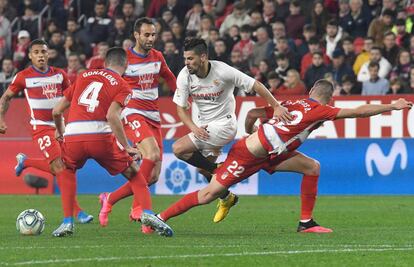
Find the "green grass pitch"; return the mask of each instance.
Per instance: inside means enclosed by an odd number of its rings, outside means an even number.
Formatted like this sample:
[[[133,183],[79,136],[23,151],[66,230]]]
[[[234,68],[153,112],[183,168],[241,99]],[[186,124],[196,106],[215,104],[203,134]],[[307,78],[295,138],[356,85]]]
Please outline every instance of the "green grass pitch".
[[[321,225],[335,229],[333,234],[299,234],[295,232],[299,211],[299,198],[295,196],[241,197],[238,205],[233,208],[228,218],[219,224],[214,224],[212,220],[216,203],[194,209],[179,217],[171,219],[169,223],[175,231],[175,236],[171,238],[141,234],[139,225],[128,221],[130,199],[121,201],[113,209],[108,227],[102,229],[96,220],[99,207],[96,196],[79,196],[80,204],[96,218],[91,225],[76,225],[75,235],[67,238],[53,238],[50,233],[58,226],[61,218],[60,198],[56,196],[4,196],[0,197],[0,266],[209,266],[384,266],[414,266],[414,196],[393,197],[389,196],[348,196],[344,197],[320,196],[313,216]],[[15,219],[20,212],[28,208],[36,208],[46,216],[46,229],[41,236],[20,236],[15,229]],[[155,196],[153,202],[156,212],[166,207],[179,197]]]

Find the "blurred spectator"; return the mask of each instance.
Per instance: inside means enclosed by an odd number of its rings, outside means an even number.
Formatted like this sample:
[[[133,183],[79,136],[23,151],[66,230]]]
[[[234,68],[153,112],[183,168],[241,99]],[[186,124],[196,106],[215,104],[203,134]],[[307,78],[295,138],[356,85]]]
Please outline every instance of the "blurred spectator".
[[[285,54],[281,53],[280,53],[276,55],[276,59],[277,67],[275,70],[275,71],[283,81],[285,81],[287,76],[287,72],[293,68],[290,66],[290,62],[288,58]]]
[[[73,37],[72,35],[67,35],[69,36],[66,36],[63,46],[63,47],[65,51],[65,56],[67,57],[71,54],[75,53],[78,54],[82,61],[85,61],[86,57],[83,51],[83,47],[78,43],[76,41]]]
[[[249,65],[247,61],[243,59],[242,54],[240,50],[236,50],[233,49],[232,53],[231,51],[230,64],[230,65],[237,69],[238,70],[248,75],[250,75]]]
[[[209,56],[214,57],[215,55],[214,49],[214,45],[215,41],[216,41],[220,38],[219,31],[217,28],[211,28],[209,32],[209,42],[207,43],[209,51]]]
[[[53,32],[58,31],[58,27],[55,20],[53,19],[52,19],[47,22],[47,24],[46,29],[43,34],[43,36],[46,42],[49,42],[52,34]]]
[[[304,82],[308,90],[312,87],[315,82],[320,79],[323,79],[325,74],[329,72],[329,70],[327,66],[323,63],[323,54],[320,52],[314,52],[312,56],[312,65],[308,67],[305,73]]]
[[[303,79],[305,75],[305,73],[307,69],[312,63],[313,53],[322,51],[318,40],[315,36],[309,40],[308,45],[308,53],[302,57],[300,70],[301,78]],[[330,60],[326,54],[323,54],[324,63],[327,65],[330,63]]]
[[[399,47],[402,47],[406,49],[409,49],[410,45],[410,39],[411,35],[408,32],[407,33],[405,20],[401,19],[398,19],[395,24],[396,26],[395,33],[397,34],[396,38],[396,42]]]
[[[376,63],[379,65],[378,76],[381,78],[386,78],[389,73],[390,72],[392,67],[391,65],[382,55],[381,49],[378,47],[374,47],[371,49],[370,56],[370,61],[363,64],[358,74],[357,79],[360,82],[368,81],[370,78],[369,64],[372,63]]]
[[[273,44],[270,38],[266,29],[266,28],[262,27],[257,30],[257,41],[253,49],[253,64],[254,66],[258,66],[261,60],[263,60],[270,57],[272,53],[273,49]]]
[[[371,14],[363,9],[363,0],[349,0],[351,12],[342,19],[342,23],[343,29],[348,33],[355,38],[358,37],[365,37],[368,29],[371,18]]]
[[[301,36],[303,27],[305,24],[305,16],[301,14],[301,9],[300,2],[296,0],[292,0],[290,4],[289,9],[290,10],[290,14],[286,19],[286,32],[288,37],[295,39],[299,39]]]
[[[124,17],[115,17],[114,24],[114,28],[109,34],[108,43],[112,48],[112,46],[116,46],[121,47],[122,45],[123,40],[124,40],[129,37],[131,33],[127,31],[127,26]]]
[[[272,40],[275,45],[277,46],[278,40],[281,38],[285,38],[288,42],[289,47],[291,51],[295,51],[296,50],[296,46],[295,42],[292,38],[288,38],[286,35],[286,30],[285,26],[282,22],[278,22],[278,21],[270,25],[272,26],[273,40]]]
[[[239,51],[241,54],[242,60],[250,60],[253,54],[254,43],[255,42],[251,40],[251,30],[249,25],[243,25],[240,30],[241,34],[241,40],[233,46],[233,51]]]
[[[381,13],[381,0],[368,0],[366,4],[368,10],[372,18],[378,17]]]
[[[229,30],[227,34],[225,34],[223,38],[226,44],[227,50],[227,52],[230,52],[234,46],[234,45],[240,41],[240,30],[238,26],[237,25],[233,25]]]
[[[83,31],[80,31],[77,22],[75,18],[69,18],[67,22],[67,29],[66,36],[72,36],[73,40],[73,43],[78,47],[74,48],[71,48],[72,52],[75,52],[81,50],[81,52],[80,53],[83,61],[85,60],[85,56],[89,57],[92,56],[92,48],[90,44],[89,36],[87,36],[87,32]]]
[[[207,42],[208,42],[209,36],[209,30],[214,26],[214,22],[212,18],[208,15],[204,15],[201,17],[200,28],[197,34],[198,37],[203,39]]]
[[[224,22],[221,24],[220,29],[220,35],[223,36],[227,33],[231,26],[236,25],[240,27],[245,24],[249,24],[250,21],[250,17],[247,13],[244,8],[244,4],[240,2],[239,2],[234,5],[234,7],[233,12],[225,18]]]
[[[338,25],[337,21],[335,20],[330,20],[327,25],[326,27],[325,46],[328,57],[332,59],[332,55],[334,50],[336,49],[337,45],[342,38],[342,30]]]
[[[309,24],[305,24],[303,30],[303,37],[302,42],[298,45],[296,49],[297,51],[299,56],[302,57],[308,53],[309,51],[309,41],[314,37],[316,37],[316,32],[315,28],[311,25]],[[319,39],[318,42],[319,44]]]
[[[12,6],[10,5],[8,0],[0,0],[0,15],[4,15],[9,21],[12,21],[15,17],[16,19],[17,14],[16,9]]]
[[[102,42],[108,40],[109,32],[112,26],[111,25],[112,20],[106,15],[106,8],[105,1],[101,0],[98,0],[95,5],[94,12],[95,10],[95,17],[89,17],[87,20],[86,30],[87,34],[90,39],[91,43],[98,44],[96,43]]]
[[[264,21],[261,12],[257,10],[255,10],[251,12],[250,17],[250,21],[248,25],[251,27],[252,37],[255,38],[257,29],[261,28],[262,27],[268,27],[268,26]]]
[[[166,62],[170,69],[174,74],[177,77],[179,73],[184,66],[184,63],[182,57],[179,53],[174,42],[172,40],[170,41],[166,41],[164,45],[163,52]]]
[[[184,21],[185,16],[187,12],[187,8],[183,5],[178,2],[178,0],[167,0],[165,5],[162,6],[158,15],[159,16],[164,13],[164,11],[168,10],[172,12],[173,16],[177,17],[178,21]]]
[[[411,13],[410,16],[408,16],[407,11],[403,8],[397,10],[397,20],[403,20],[405,23],[406,32],[408,33],[412,33],[413,25],[413,20],[412,16],[414,13]],[[414,7],[413,3],[411,3],[410,6],[412,8]],[[395,28],[394,26],[393,31],[395,33],[396,33]]]
[[[161,17],[161,21],[165,24],[164,30],[166,28],[171,28],[171,27],[173,23],[178,21],[177,17],[169,10],[164,10]]]
[[[38,38],[38,33],[39,35],[38,28],[38,18],[32,6],[26,6],[24,12],[24,14],[21,18],[21,29],[27,30],[29,33],[31,38],[34,39]]]
[[[276,14],[276,19],[284,22],[289,15],[290,13],[289,9],[289,5],[288,1],[284,0],[276,0],[275,6]]]
[[[264,0],[263,3],[263,20],[266,24],[270,24],[275,22],[278,18],[277,17],[274,1],[268,0]]]
[[[338,21],[339,25],[342,29],[346,29],[347,27],[348,19],[348,15],[349,15],[351,11],[350,9],[349,0],[339,0],[339,4]]]
[[[122,5],[122,14],[124,18],[126,25],[126,29],[124,30],[128,33],[132,33],[133,31],[134,24],[137,18],[138,18],[135,14],[135,1],[133,0],[125,0],[123,4]]]
[[[398,78],[394,78],[390,80],[390,87],[387,93],[388,94],[407,94],[412,93],[412,92],[405,83]]]
[[[342,81],[343,76],[348,76],[352,78],[354,78],[354,74],[351,67],[347,64],[345,62],[345,55],[342,49],[338,49],[333,52],[332,63],[330,70],[331,71],[333,76],[333,80],[338,84],[341,85]]]
[[[3,59],[2,64],[2,68],[0,74],[0,96],[6,91],[9,85],[13,79],[18,70],[14,67],[12,58],[7,57]]]
[[[52,33],[51,36],[49,43],[50,48],[51,47],[54,47],[58,52],[60,54],[65,54],[65,50],[63,46],[64,44],[64,40],[62,32],[58,31],[56,31]]]
[[[60,68],[66,68],[67,66],[67,62],[66,58],[62,52],[61,54],[57,48],[53,46],[49,46],[48,55],[48,63],[51,67],[52,66]]]
[[[211,59],[216,60],[218,60],[224,62],[228,64],[230,63],[226,45],[225,41],[222,39],[217,39],[219,40],[215,41],[214,46],[215,56]]]
[[[294,50],[291,49],[288,44],[286,37],[280,37],[275,47],[275,53],[281,53],[285,54],[288,58],[291,66],[293,67],[291,68],[299,69],[300,65],[300,61],[299,57]]]
[[[74,53],[72,53],[67,56],[67,67],[66,72],[70,81],[71,81],[72,84],[75,81],[79,71],[82,67],[81,60],[78,54]]]
[[[374,40],[374,44],[380,47],[383,43],[384,35],[386,32],[391,30],[393,25],[393,17],[395,16],[394,12],[388,9],[385,9],[379,18],[375,18],[371,23],[368,30],[368,36],[373,38]]]
[[[308,19],[310,24],[316,29],[316,34],[318,38],[320,38],[324,35],[326,27],[330,18],[329,14],[326,9],[325,9],[323,0],[314,0],[311,15],[309,19]]]
[[[31,41],[29,32],[25,30],[21,30],[18,34],[17,39],[17,44],[13,54],[13,62],[15,67],[19,70],[23,69],[25,66],[24,62],[26,57],[27,57],[27,52],[30,42]]]
[[[179,22],[174,22],[172,25],[171,29],[174,36],[174,41],[177,47],[180,51],[184,43],[184,39],[185,37],[183,31],[183,27],[181,23]],[[208,42],[207,39],[206,41]]]
[[[8,19],[3,15],[0,15],[0,60],[7,52],[11,52],[9,51],[10,47],[10,43],[9,42],[11,37],[9,29],[10,25],[10,23]]]
[[[89,60],[86,65],[87,69],[93,69],[104,68],[104,60],[107,50],[108,52],[109,47],[108,43],[104,42],[100,42],[97,46],[98,47],[97,51],[97,55],[89,59]]]
[[[360,95],[361,93],[361,88],[357,82],[356,83],[355,79],[350,76],[345,75],[345,76],[342,77],[341,85],[342,85],[340,90],[339,95],[345,96],[348,95]]]
[[[283,85],[283,81],[276,72],[272,71],[268,73],[267,79],[269,88],[268,88],[271,93],[275,96],[277,95],[277,90]]]
[[[163,51],[165,43],[168,41],[173,41],[174,36],[171,30],[164,30],[161,34],[160,38],[157,38],[154,45],[154,48],[160,51]]]
[[[107,13],[109,17],[113,18],[122,15],[122,5],[120,4],[120,0],[109,0],[108,3],[108,8]]]
[[[364,40],[363,50],[362,51],[357,57],[353,66],[353,68],[355,75],[358,75],[362,65],[370,60],[370,52],[373,46],[373,39],[370,37],[366,37]]]
[[[184,20],[185,29],[189,31],[196,31],[200,30],[201,24],[201,18],[203,13],[202,4],[198,2],[196,2],[193,6],[187,13],[185,16],[185,22]]]
[[[411,67],[410,72],[410,80],[408,90],[410,93],[414,93],[414,67]]]
[[[126,51],[133,46],[134,42],[130,39],[125,39],[122,44],[122,48]]]
[[[345,63],[349,65],[349,66],[353,66],[354,63],[356,58],[353,41],[353,38],[351,37],[345,37],[342,41],[342,48],[344,52],[345,56]]]
[[[412,59],[410,53],[406,50],[401,50],[396,58],[397,58],[397,62],[393,68],[391,73],[390,78],[391,79],[399,78],[400,81],[404,83],[405,86],[408,86],[410,77],[410,72],[412,61]]]
[[[287,72],[287,76],[285,81],[284,84],[277,89],[273,92],[273,95],[277,96],[284,95],[305,95],[306,93],[306,88],[303,82],[301,81],[299,73],[296,70],[292,69]]]
[[[396,5],[397,0],[383,0],[382,3],[383,10],[381,11],[387,10],[387,9],[395,12],[397,9],[397,3]]]
[[[203,9],[204,13],[208,14],[211,16],[217,17],[223,15],[224,12],[228,1],[226,0],[204,0],[202,1],[203,5]]]
[[[362,95],[384,95],[388,92],[389,88],[389,81],[379,76],[380,64],[379,66],[378,62],[373,61],[368,64],[369,78],[369,79],[363,82],[362,89]]]
[[[261,60],[258,67],[258,70],[254,78],[262,83],[266,86],[267,84],[267,74],[270,70],[270,67],[268,62],[265,58],[264,60]]]
[[[383,41],[383,56],[393,65],[395,65],[397,61],[397,56],[399,53],[400,49],[396,44],[396,38],[395,34],[390,31],[386,33],[385,34]]]
[[[159,0],[157,1],[150,1],[150,3],[148,7],[146,12],[146,16],[152,18],[157,17],[160,11],[161,7],[163,7],[167,2],[167,0]]]

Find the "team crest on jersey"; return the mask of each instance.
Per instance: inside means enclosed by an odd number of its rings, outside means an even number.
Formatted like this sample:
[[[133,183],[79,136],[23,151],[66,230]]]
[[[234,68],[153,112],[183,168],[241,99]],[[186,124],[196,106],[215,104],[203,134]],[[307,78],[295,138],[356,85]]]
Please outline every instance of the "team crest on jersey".
[[[42,86],[43,91],[43,95],[50,99],[56,98],[58,91],[57,84],[55,83],[43,83]]]
[[[219,86],[221,84],[220,80],[217,80],[217,79],[213,81],[213,83],[215,86]]]

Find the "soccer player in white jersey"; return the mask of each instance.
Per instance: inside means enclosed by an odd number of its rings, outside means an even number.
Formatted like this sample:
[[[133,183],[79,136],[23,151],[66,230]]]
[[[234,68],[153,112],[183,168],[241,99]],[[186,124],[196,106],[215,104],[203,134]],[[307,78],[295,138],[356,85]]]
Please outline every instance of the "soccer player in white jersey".
[[[208,49],[204,40],[199,38],[189,38],[185,40],[184,51],[185,66],[180,72],[177,78],[177,88],[173,100],[177,106],[177,113],[184,124],[191,130],[189,134],[177,140],[173,145],[173,152],[179,158],[194,166],[199,168],[201,173],[210,181],[211,175],[217,167],[215,161],[221,152],[221,148],[233,140],[237,132],[237,123],[235,113],[235,99],[233,94],[235,87],[249,92],[254,91],[268,102],[274,109],[274,117],[285,122],[290,121],[291,117],[287,110],[278,103],[263,84],[223,62],[208,59]],[[225,218],[231,207],[237,203],[238,197],[228,191],[221,198],[213,222],[219,222]],[[199,111],[197,120],[194,122],[188,111],[188,100],[190,96]]]

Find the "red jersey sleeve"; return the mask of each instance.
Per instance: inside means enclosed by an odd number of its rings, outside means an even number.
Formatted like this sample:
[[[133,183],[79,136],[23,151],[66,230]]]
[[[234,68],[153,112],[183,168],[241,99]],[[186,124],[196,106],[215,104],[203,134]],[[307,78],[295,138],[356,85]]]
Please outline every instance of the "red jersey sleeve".
[[[273,107],[269,106],[266,106],[265,108],[266,118],[269,119],[273,118],[274,111]]]
[[[114,102],[118,102],[122,107],[125,107],[128,103],[132,96],[132,90],[131,90],[126,82],[124,82],[120,85],[122,88],[115,96],[113,100]]]
[[[319,110],[318,112],[321,118],[321,119],[326,120],[335,120],[335,119],[337,115],[340,110],[340,108],[333,107],[328,105],[321,105],[319,106]]]
[[[64,91],[71,85],[71,83],[67,74],[64,70],[60,69],[60,71],[63,77],[62,88],[63,92]]]
[[[169,88],[172,92],[175,92],[176,88],[176,78],[169,68],[161,52],[160,51],[159,55],[161,62],[160,75],[166,82]]]
[[[73,97],[74,90],[76,85],[76,80],[75,82],[63,91],[63,94],[67,100],[71,102]]]
[[[25,89],[24,78],[22,77],[21,73],[17,73],[13,79],[11,83],[8,88],[9,89],[14,93],[17,94],[19,92],[24,90]]]

